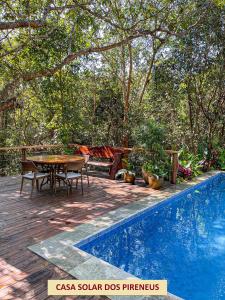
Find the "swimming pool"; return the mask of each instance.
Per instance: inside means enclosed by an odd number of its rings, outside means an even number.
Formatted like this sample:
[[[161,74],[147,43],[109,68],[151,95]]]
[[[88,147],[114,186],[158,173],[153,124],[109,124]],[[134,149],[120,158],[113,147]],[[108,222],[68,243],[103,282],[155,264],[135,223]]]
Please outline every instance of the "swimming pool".
[[[73,245],[141,279],[167,279],[169,292],[188,300],[202,300],[225,299],[225,175],[221,173],[158,204],[120,222],[105,230]]]

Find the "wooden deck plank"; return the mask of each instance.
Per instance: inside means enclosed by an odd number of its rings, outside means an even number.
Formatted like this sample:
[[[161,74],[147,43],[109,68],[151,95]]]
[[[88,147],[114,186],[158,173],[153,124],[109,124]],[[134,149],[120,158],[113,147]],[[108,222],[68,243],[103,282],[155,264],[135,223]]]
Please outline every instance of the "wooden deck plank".
[[[156,195],[158,191],[154,191],[142,186],[134,185],[134,186],[105,178],[90,177],[91,181],[90,188],[85,184],[84,196],[82,196],[80,190],[74,190],[71,196],[67,197],[65,190],[60,190],[56,195],[52,195],[49,191],[44,189],[41,193],[34,192],[33,198],[30,198],[30,185],[26,184],[22,195],[19,194],[20,182],[20,176],[0,177],[0,287],[0,299],[17,299],[15,300],[24,299],[40,300],[49,299],[63,299],[67,300],[74,299],[88,299],[92,300],[103,299],[107,297],[47,297],[47,279],[71,278],[69,275],[36,255],[27,249],[28,246],[41,241],[63,231],[69,231],[74,227],[79,225],[126,204],[137,200],[151,193]]]

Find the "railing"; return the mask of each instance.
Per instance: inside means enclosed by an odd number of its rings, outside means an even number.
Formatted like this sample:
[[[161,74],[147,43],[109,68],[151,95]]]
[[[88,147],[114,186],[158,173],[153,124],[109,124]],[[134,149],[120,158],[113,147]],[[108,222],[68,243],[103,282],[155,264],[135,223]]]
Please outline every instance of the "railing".
[[[171,183],[176,184],[177,175],[178,169],[178,151],[170,150],[166,150],[165,152],[170,156],[171,160]]]
[[[82,145],[76,144],[69,144],[66,146],[62,144],[47,144],[43,145],[22,146],[14,147],[0,147],[0,176],[13,175],[20,173],[20,160],[26,160],[26,156],[45,154],[63,154],[68,153],[72,154],[76,148]],[[166,150],[166,153],[170,156],[171,160],[171,183],[176,183],[177,174],[178,166],[178,151]],[[127,153],[131,152],[134,148],[123,148]]]
[[[0,150],[0,176],[13,175],[20,173],[20,162],[21,160],[25,160],[28,155],[49,154],[60,154],[65,152],[65,146],[60,144],[54,145],[50,145],[46,144],[46,145],[21,146],[15,147],[1,147]]]
[[[165,150],[166,154],[170,156],[171,163],[170,166],[170,182],[174,184],[176,184],[178,169],[178,155],[179,151],[171,150]],[[128,153],[135,150],[137,153],[137,151],[144,152],[142,151],[146,152],[145,151],[144,149],[140,147],[141,148],[124,148],[127,150],[127,154]],[[152,153],[150,152],[149,152],[150,154]]]

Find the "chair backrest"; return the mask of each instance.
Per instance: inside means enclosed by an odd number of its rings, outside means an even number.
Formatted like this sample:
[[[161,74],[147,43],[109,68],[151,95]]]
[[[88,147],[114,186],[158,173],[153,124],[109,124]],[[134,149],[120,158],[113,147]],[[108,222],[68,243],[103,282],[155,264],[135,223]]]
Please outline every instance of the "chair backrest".
[[[85,163],[85,159],[80,161],[68,163],[65,166],[64,164],[64,169],[66,173],[68,170],[71,171],[75,171],[82,172],[82,168],[84,167]]]
[[[85,164],[89,161],[90,157],[90,155],[84,154],[81,156],[84,158],[85,162]]]
[[[22,169],[22,174],[26,173],[24,172],[30,172],[28,171],[33,172],[38,172],[38,170],[33,161],[21,161]]]
[[[75,150],[74,154],[77,155],[77,154],[82,155],[91,155],[91,156],[93,155],[91,151],[91,146],[87,146],[84,145],[80,146],[79,147],[79,148]]]
[[[84,158],[85,164],[87,164],[88,160],[89,162],[90,156],[89,154],[80,154],[80,152],[78,156],[81,156],[79,157]]]

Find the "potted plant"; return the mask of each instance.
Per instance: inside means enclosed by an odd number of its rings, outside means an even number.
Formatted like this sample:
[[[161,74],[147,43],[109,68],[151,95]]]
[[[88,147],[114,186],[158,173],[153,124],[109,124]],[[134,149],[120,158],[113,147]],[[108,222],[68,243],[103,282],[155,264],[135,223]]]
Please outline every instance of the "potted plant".
[[[134,184],[135,182],[135,173],[131,171],[128,171],[124,173],[124,182]]]
[[[118,171],[115,177],[117,179],[122,176],[123,176],[124,182],[134,184],[135,182],[135,177],[136,175],[134,171],[134,167],[132,163],[130,163],[127,159],[123,159],[124,166],[126,166],[126,170],[125,168]]]
[[[166,176],[166,172],[165,167],[163,164],[157,164],[159,165],[155,165],[152,170],[152,174],[148,177],[149,186],[154,189],[158,189],[162,186],[164,181],[164,177]]]
[[[162,183],[165,168],[168,157],[164,150],[166,147],[165,143],[166,139],[165,129],[161,126],[153,119],[149,119],[142,124],[139,128],[137,132],[137,140],[139,144],[143,150],[144,164],[142,164],[142,176],[147,185],[149,182],[149,177],[150,179],[151,185],[156,186],[156,185],[151,184],[156,181],[158,186],[160,181]]]
[[[151,162],[147,161],[149,162],[145,162],[142,167],[141,172],[142,170],[142,176],[146,184],[149,184],[148,177],[152,175],[152,166]]]
[[[157,162],[149,161],[144,164],[143,168],[146,173],[146,180],[149,186],[150,187],[154,189],[158,189],[163,185],[164,179],[167,173],[166,170],[166,166],[165,162],[161,161]]]
[[[157,151],[151,153],[146,155],[146,160],[144,164],[142,166],[142,175],[145,182],[147,184],[151,187],[156,189],[160,188],[163,183],[164,179],[164,178],[169,177],[165,175],[168,175],[169,165],[168,157],[166,156],[165,152],[162,148],[158,147]]]

